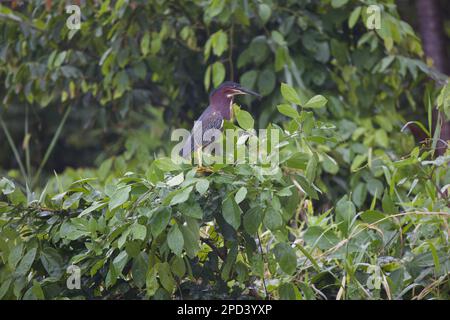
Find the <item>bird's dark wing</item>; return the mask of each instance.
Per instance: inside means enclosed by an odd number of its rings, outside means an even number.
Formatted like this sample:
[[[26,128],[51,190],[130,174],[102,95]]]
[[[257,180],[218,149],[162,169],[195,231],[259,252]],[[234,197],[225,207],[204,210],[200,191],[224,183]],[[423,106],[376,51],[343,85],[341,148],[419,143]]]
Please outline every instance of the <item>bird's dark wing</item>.
[[[212,141],[203,141],[203,136],[206,131],[210,129],[221,129],[223,124],[223,118],[220,112],[216,111],[210,105],[202,114],[197,121],[201,123],[196,124],[192,130],[190,135],[187,139],[185,144],[179,154],[185,158],[189,157],[191,153],[201,147],[208,145]]]

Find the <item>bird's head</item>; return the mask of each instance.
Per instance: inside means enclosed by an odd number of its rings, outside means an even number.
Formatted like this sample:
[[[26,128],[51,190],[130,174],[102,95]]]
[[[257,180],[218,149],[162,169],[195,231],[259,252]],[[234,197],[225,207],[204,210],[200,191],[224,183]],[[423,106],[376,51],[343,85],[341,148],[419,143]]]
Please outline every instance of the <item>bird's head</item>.
[[[234,82],[228,81],[223,83],[218,87],[212,91],[210,95],[210,99],[216,97],[224,97],[231,98],[235,96],[236,95],[244,95],[248,94],[261,98],[261,95],[255,92],[250,90],[243,87],[239,84]]]

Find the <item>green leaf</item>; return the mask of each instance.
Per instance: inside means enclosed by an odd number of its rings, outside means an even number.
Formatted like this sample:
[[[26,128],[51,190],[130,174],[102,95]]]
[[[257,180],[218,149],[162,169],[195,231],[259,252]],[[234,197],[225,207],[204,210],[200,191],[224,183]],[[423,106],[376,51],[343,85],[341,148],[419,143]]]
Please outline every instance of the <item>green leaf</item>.
[[[171,217],[171,211],[168,207],[160,209],[154,214],[154,216],[150,224],[150,226],[153,237],[156,237],[165,229],[169,222]]]
[[[332,230],[324,231],[321,227],[317,226],[310,226],[305,232],[303,237],[305,242],[310,246],[316,245],[319,249],[324,250],[328,250],[334,246],[340,241],[336,234]]]
[[[168,172],[178,170],[181,168],[178,165],[174,164],[170,158],[164,157],[162,158],[157,159],[151,164],[153,164],[158,168],[164,172]]]
[[[215,62],[212,66],[212,70],[213,86],[217,88],[225,79],[225,75],[226,73],[224,65],[220,62]]]
[[[297,181],[301,188],[307,195],[316,200],[320,199],[319,198],[319,196],[317,192],[312,183],[308,181],[305,177],[301,175],[297,175],[295,179],[295,181]]]
[[[254,235],[257,233],[258,229],[261,224],[262,220],[262,209],[259,207],[254,207],[247,211],[243,218],[243,224],[245,229],[250,235]]]
[[[310,108],[314,109],[317,108],[321,108],[325,106],[327,102],[327,99],[321,95],[317,95],[313,97],[304,105],[304,108]]]
[[[82,192],[76,192],[78,193],[74,193],[71,195],[64,201],[63,206],[62,208],[65,210],[69,209],[71,207],[80,200],[80,199],[83,194]]]
[[[347,199],[347,196],[345,196],[339,200],[336,206],[336,222],[339,223],[338,228],[346,235],[347,235],[350,228],[350,226],[356,214],[356,209],[353,203]]]
[[[45,298],[45,296],[41,286],[39,282],[35,280],[33,280],[32,292],[36,298],[40,300],[44,300]]]
[[[148,259],[145,253],[143,252],[142,252],[136,256],[137,257],[133,259],[133,264],[131,270],[131,274],[134,281],[134,282],[138,288],[142,288],[146,283],[147,274],[148,268]]]
[[[25,276],[29,271],[34,261],[36,255],[37,249],[33,248],[27,252],[20,262],[15,271],[16,274],[20,276]]]
[[[236,115],[236,118],[238,123],[240,127],[246,130],[253,129],[254,125],[254,120],[250,113],[244,110],[239,110]]]
[[[184,246],[184,240],[183,235],[180,230],[178,226],[178,224],[174,224],[168,233],[167,238],[168,245],[171,250],[178,256],[180,256],[182,252],[182,250]]]
[[[128,261],[129,257],[126,251],[121,251],[113,260],[113,264],[114,268],[117,273],[117,274],[121,274],[124,268]]]
[[[279,211],[278,211],[271,207],[269,207],[265,210],[263,222],[265,227],[270,230],[273,231],[278,229],[282,227],[283,223],[282,217]]]
[[[246,72],[240,77],[240,84],[246,88],[251,89],[253,89],[255,84],[258,77],[258,72],[255,70],[251,70]]]
[[[40,255],[40,260],[44,268],[48,274],[50,276],[59,279],[63,274],[63,267],[64,263],[63,259],[56,249],[55,249],[51,247],[47,247],[42,250],[42,251]]]
[[[166,262],[162,263],[158,263],[156,266],[158,271],[158,273],[162,286],[170,293],[172,293],[175,287],[176,283],[171,273],[170,269],[170,265]]]
[[[281,93],[284,99],[291,103],[296,104],[301,106],[302,104],[300,98],[295,90],[295,89],[284,83],[282,83],[281,86]]]
[[[246,187],[242,187],[236,192],[235,196],[235,200],[237,204],[240,204],[245,198],[247,194],[247,189]]]
[[[283,243],[278,243],[274,248],[274,253],[278,263],[280,267],[285,273],[289,275],[293,274],[296,270],[297,264],[297,259],[296,254],[294,249],[286,243],[281,242]]]
[[[273,30],[271,34],[271,37],[273,41],[277,44],[281,46],[285,46],[286,44],[286,42],[283,35],[279,32],[275,30]]]
[[[3,177],[4,178],[0,179],[0,189],[4,195],[7,195],[13,193],[15,190],[15,186],[13,182]]]
[[[258,90],[259,92],[262,96],[266,96],[270,94],[274,90],[276,83],[276,76],[274,72],[270,69],[265,69],[259,74],[258,81]]]
[[[359,6],[355,8],[350,15],[348,22],[348,24],[349,28],[353,28],[357,22],[360,16],[362,8],[363,7]]]
[[[197,219],[202,219],[203,217],[203,211],[201,207],[198,202],[194,202],[190,201],[186,202],[179,205],[179,209],[181,213],[185,216],[191,217]]]
[[[278,287],[278,291],[280,299],[283,300],[296,300],[297,298],[296,288],[295,288],[293,284],[289,283],[283,283]]]
[[[388,148],[389,144],[389,139],[387,134],[385,130],[381,129],[377,129],[375,133],[375,142],[380,146],[384,148]]]
[[[331,4],[333,8],[339,8],[345,5],[350,0],[332,0]]]
[[[171,263],[171,269],[174,275],[175,274],[180,280],[185,275],[186,271],[186,266],[183,258],[176,256],[174,256]]]
[[[226,222],[229,224],[236,230],[238,229],[241,223],[241,215],[242,211],[238,205],[235,201],[233,197],[228,196],[223,202],[222,207],[222,214]]]
[[[109,203],[109,210],[111,211],[125,203],[128,200],[130,191],[131,191],[131,186],[127,185],[127,186],[120,187],[116,190],[114,192],[111,196]]]
[[[227,51],[228,45],[228,38],[226,33],[221,30],[219,30],[211,36],[211,40],[213,51],[216,56],[221,56],[223,52]]]
[[[366,199],[367,195],[367,188],[365,183],[359,182],[353,191],[352,196],[352,200],[359,209],[364,203]]]
[[[146,292],[147,296],[151,296],[150,297],[154,295],[159,287],[159,284],[157,278],[157,271],[156,266],[154,267],[149,269],[146,276]]]
[[[172,206],[185,202],[189,199],[190,194],[193,189],[193,185],[185,188],[174,191],[165,199],[164,200],[164,204],[167,204],[168,200],[170,200],[169,203]]]
[[[200,231],[198,223],[194,219],[186,218],[186,221],[180,228],[184,238],[184,247],[189,258],[193,258],[196,256],[199,249],[199,237],[200,237],[199,233]]]
[[[147,232],[147,228],[144,226],[138,223],[135,223],[132,227],[131,232],[133,239],[137,240],[141,240],[144,241],[146,237]]]
[[[277,105],[277,108],[280,113],[294,119],[298,119],[300,117],[298,111],[288,104],[279,104],[281,105]]]
[[[7,293],[12,282],[12,279],[8,279],[4,281],[3,282],[0,287],[0,299],[4,299],[3,298],[6,294]]]
[[[339,166],[335,160],[331,157],[328,155],[322,152],[323,158],[322,166],[325,171],[333,175],[338,173],[339,171]]]
[[[150,33],[148,32],[146,32],[143,37],[140,44],[140,48],[143,55],[144,56],[145,56],[149,53],[150,47]]]
[[[79,217],[81,217],[99,209],[100,209],[106,206],[107,204],[108,203],[98,202],[93,202],[92,205],[82,211],[78,216]]]
[[[265,24],[270,18],[272,11],[269,5],[268,5],[264,3],[258,5],[258,14],[263,22]]]
[[[19,243],[19,244],[14,246],[9,253],[8,258],[8,264],[9,268],[13,270],[16,268],[17,264],[20,260],[22,257],[22,255],[24,247],[23,243]]]
[[[196,189],[199,193],[201,195],[205,194],[209,187],[209,181],[206,179],[200,179],[196,184]]]
[[[171,178],[166,182],[168,186],[173,187],[180,185],[184,180],[184,175],[182,171],[181,173]]]

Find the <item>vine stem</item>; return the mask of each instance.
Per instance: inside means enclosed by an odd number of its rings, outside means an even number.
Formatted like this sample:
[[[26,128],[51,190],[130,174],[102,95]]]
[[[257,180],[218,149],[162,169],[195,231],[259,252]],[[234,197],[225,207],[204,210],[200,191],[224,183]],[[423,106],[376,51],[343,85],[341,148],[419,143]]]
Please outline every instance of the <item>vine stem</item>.
[[[263,271],[262,279],[263,281],[263,285],[265,292],[265,299],[269,299],[270,300],[267,289],[266,285],[265,274],[265,263],[267,263],[267,261],[262,247],[260,235],[258,230],[257,232],[258,244],[260,249],[264,264]]]
[[[233,42],[234,26],[234,22],[232,22],[231,27],[229,32],[230,42],[229,55],[228,60],[230,67],[230,80],[233,81],[234,81],[234,72],[233,59],[232,54],[233,56]]]

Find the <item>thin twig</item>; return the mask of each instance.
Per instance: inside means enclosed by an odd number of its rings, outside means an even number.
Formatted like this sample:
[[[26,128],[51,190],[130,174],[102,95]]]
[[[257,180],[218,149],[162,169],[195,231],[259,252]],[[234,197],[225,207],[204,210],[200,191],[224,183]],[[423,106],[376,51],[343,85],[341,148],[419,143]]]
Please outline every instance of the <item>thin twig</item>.
[[[267,263],[265,255],[262,247],[261,240],[259,233],[259,231],[257,231],[258,244],[260,249],[264,264],[263,262],[264,267],[265,265],[265,263]],[[263,273],[262,277],[263,285],[265,292],[265,299],[270,299],[270,297],[269,297],[265,281],[265,266],[263,269]]]

